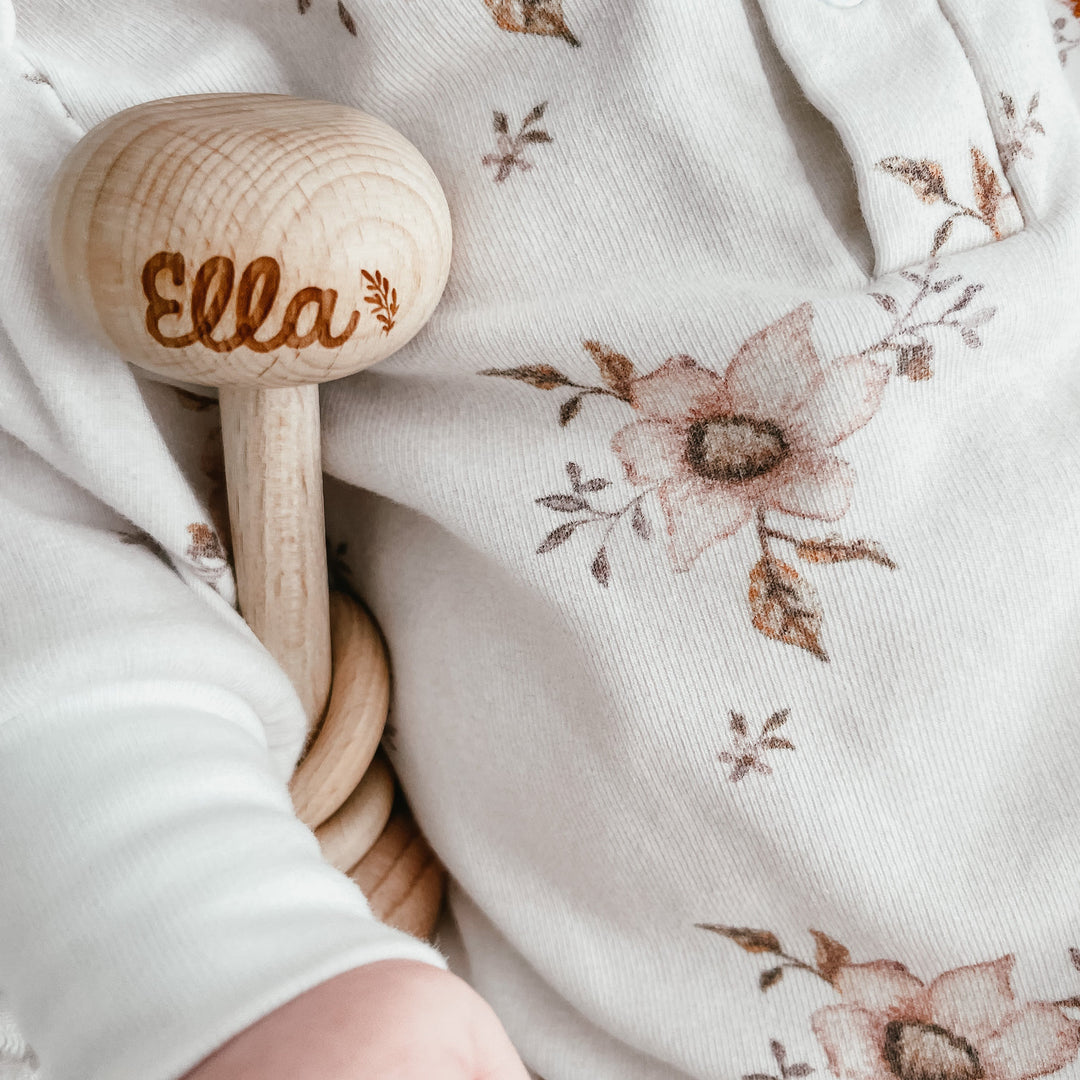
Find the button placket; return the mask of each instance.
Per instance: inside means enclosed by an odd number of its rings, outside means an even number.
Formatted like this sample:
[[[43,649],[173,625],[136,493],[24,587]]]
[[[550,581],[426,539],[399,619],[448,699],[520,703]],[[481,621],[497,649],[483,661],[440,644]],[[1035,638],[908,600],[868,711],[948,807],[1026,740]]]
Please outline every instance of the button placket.
[[[941,0],[942,7],[967,53],[983,89],[986,110],[1000,147],[1007,174],[1016,192],[1027,225],[1050,214],[1058,198],[1074,200],[1077,180],[1074,170],[1063,166],[1067,156],[1061,153],[1062,139],[1080,136],[1075,99],[1059,63],[1041,2],[1018,4],[1013,0],[980,0],[979,4]]]
[[[1004,176],[979,83],[949,21],[935,0],[864,0],[855,6],[839,7],[830,0],[761,0],[769,28],[782,54],[809,99],[836,127],[851,159],[864,217],[875,248],[877,276],[924,261],[937,250],[955,252],[989,243],[1019,229],[1023,221]]]

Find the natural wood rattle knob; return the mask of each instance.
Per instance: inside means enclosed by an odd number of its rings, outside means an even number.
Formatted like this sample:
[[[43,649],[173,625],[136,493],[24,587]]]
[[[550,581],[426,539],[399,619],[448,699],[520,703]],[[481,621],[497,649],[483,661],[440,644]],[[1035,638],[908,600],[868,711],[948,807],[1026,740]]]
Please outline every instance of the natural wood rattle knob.
[[[432,312],[447,280],[451,249],[450,211],[437,179],[417,149],[383,122],[343,105],[271,95],[221,94],[158,100],[123,111],[92,130],[69,155],[56,180],[49,253],[59,287],[78,311],[133,363],[165,378],[219,388],[232,533],[241,613],[297,687],[313,728],[323,715],[332,676],[320,455],[318,383],[356,373],[392,353],[418,332]]]

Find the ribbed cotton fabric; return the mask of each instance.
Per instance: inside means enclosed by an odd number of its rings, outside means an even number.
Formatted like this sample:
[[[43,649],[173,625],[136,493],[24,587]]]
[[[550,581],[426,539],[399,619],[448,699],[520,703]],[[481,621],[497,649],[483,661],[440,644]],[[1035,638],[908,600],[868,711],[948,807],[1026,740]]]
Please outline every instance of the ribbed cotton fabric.
[[[665,0],[403,0],[391,3],[165,0],[137,13],[121,2],[0,1],[0,453],[0,987],[1,1067],[20,1080],[170,1080],[259,1016],[330,975],[388,955],[447,962],[490,1000],[532,1072],[543,1080],[720,1080],[834,1075],[852,1080],[1080,1078],[1079,800],[1080,580],[1074,555],[1080,524],[1080,120],[1074,92],[1080,25],[1072,2],[1021,0],[786,0],[673,4]],[[220,91],[278,92],[350,103],[394,125],[425,154],[448,193],[456,247],[446,295],[426,329],[378,368],[322,388],[327,524],[335,575],[369,603],[387,638],[395,675],[388,749],[418,820],[453,879],[436,950],[381,926],[289,812],[285,782],[299,752],[304,717],[291,687],[241,621],[221,530],[213,400],[147,379],[84,333],[54,293],[43,250],[47,180],[83,132],[120,109],[156,97]]]

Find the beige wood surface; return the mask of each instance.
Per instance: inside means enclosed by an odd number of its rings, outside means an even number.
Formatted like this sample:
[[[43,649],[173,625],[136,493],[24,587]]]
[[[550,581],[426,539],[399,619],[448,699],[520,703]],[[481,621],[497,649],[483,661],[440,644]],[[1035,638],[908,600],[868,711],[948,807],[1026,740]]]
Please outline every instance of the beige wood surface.
[[[65,160],[54,181],[48,252],[59,289],[90,331],[114,344],[124,358],[168,379],[221,388],[227,483],[241,612],[294,682],[312,729],[321,717],[329,684],[328,634],[317,384],[356,373],[396,351],[421,329],[438,301],[448,276],[451,246],[449,209],[438,180],[415,146],[383,122],[348,106],[275,95],[221,94],[162,99],[124,110],[88,132]]]
[[[321,466],[318,386],[312,385],[276,388],[222,387],[219,394],[229,509],[240,612],[267,649],[288,674],[302,700],[311,732],[325,713],[331,682],[331,648]]]
[[[395,795],[395,782],[393,773],[383,754],[377,754],[366,771],[362,780],[340,808],[315,831],[324,858],[339,870],[347,871],[354,867],[375,843],[389,820]]]
[[[371,849],[348,874],[364,893],[377,917],[395,927],[420,938],[430,938],[438,921],[444,895],[446,874],[409,813],[402,808],[394,811],[385,829]]]
[[[387,802],[385,778],[377,770],[361,783],[378,744],[390,698],[387,662],[379,631],[355,601],[327,595],[317,384],[351,375],[392,354],[420,331],[438,303],[449,273],[451,246],[450,210],[434,172],[409,140],[376,118],[342,105],[273,95],[217,94],[154,100],[118,113],[90,131],[66,158],[53,183],[48,255],[59,291],[91,335],[114,345],[121,357],[168,381],[219,388],[230,519],[240,612],[295,685],[308,717],[309,744],[290,786],[298,816],[321,833],[338,861],[349,861]],[[431,931],[444,874],[403,810],[392,818],[356,869],[400,926],[423,936]],[[326,822],[357,791],[337,823]]]
[[[289,787],[298,816],[312,828],[317,828],[339,809],[362,778],[374,756],[385,724],[390,698],[389,668],[382,637],[375,623],[361,606],[344,594],[336,591],[330,598],[333,683],[326,713],[315,739],[293,776]]]

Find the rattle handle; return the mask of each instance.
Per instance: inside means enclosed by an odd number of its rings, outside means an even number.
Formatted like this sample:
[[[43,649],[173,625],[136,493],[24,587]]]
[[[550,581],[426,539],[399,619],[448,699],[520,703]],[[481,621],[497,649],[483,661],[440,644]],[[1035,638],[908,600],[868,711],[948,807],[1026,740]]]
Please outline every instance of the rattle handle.
[[[309,736],[324,715],[331,682],[331,644],[322,480],[318,384],[264,389],[240,386],[220,387],[219,394],[230,523],[240,612],[255,634],[289,676],[305,707]]]

